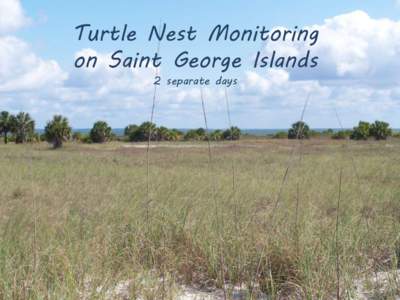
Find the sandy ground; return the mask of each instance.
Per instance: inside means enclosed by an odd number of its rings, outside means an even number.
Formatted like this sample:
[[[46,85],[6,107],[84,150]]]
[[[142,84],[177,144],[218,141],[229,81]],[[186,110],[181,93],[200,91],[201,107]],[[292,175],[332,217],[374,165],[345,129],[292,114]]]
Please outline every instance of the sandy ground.
[[[354,291],[353,295],[347,295],[346,299],[357,300],[365,300],[388,299],[400,300],[400,270],[390,272],[378,272],[372,276],[365,279],[359,279],[354,282]],[[225,297],[223,289],[216,289],[204,290],[188,286],[181,286],[176,294],[175,300],[224,300]],[[145,300],[141,297],[131,298],[129,292],[132,281],[128,280],[118,283],[113,289],[105,291],[105,299],[109,300],[116,299],[121,299],[126,300],[130,299]],[[238,287],[231,288],[230,289],[231,292],[227,299],[238,300],[244,300],[248,299],[248,292],[246,289]],[[304,299],[299,295],[286,295],[278,298],[283,300],[292,299]],[[266,295],[261,293],[252,297],[257,300],[264,300],[271,299]],[[83,293],[81,299],[91,299],[87,294]],[[101,294],[101,286],[96,290]],[[392,290],[394,286],[396,290]]]

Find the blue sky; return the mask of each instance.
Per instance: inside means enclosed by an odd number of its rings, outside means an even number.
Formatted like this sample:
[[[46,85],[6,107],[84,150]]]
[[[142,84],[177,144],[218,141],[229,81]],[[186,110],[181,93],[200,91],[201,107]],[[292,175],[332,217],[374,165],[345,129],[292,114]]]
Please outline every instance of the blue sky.
[[[31,112],[40,127],[56,113],[66,114],[74,127],[90,127],[95,120],[104,119],[114,127],[122,127],[129,123],[139,123],[148,119],[151,101],[153,70],[113,72],[105,68],[91,72],[73,69],[74,56],[83,51],[92,51],[102,57],[120,48],[127,52],[148,54],[155,51],[156,45],[145,41],[145,35],[151,26],[163,21],[176,30],[193,25],[199,32],[199,38],[193,43],[184,42],[161,43],[161,54],[167,60],[160,70],[163,79],[179,77],[219,77],[219,73],[208,70],[179,70],[168,64],[181,50],[188,50],[195,55],[237,55],[249,59],[257,50],[270,51],[272,46],[258,43],[207,43],[206,35],[214,24],[227,24],[240,28],[254,28],[257,24],[269,27],[317,26],[321,33],[321,40],[316,50],[322,61],[321,66],[312,72],[288,72],[281,70],[252,70],[245,64],[240,70],[227,72],[226,76],[239,79],[239,86],[229,90],[233,122],[245,128],[285,128],[298,119],[305,99],[310,93],[311,101],[305,119],[314,127],[339,127],[333,111],[338,110],[345,126],[351,126],[360,120],[386,119],[395,127],[400,127],[400,94],[399,85],[400,25],[399,21],[400,3],[394,0],[308,1],[210,1],[62,1],[38,0],[34,1],[0,0],[0,18],[7,15],[0,24],[0,65],[4,66],[0,74],[0,108],[16,112],[22,110]],[[199,101],[199,89],[195,87],[178,89],[162,86],[159,91],[156,115],[156,122],[173,127],[198,127],[202,125]],[[114,25],[121,26],[126,23],[138,32],[138,40],[132,43],[104,42],[91,43],[79,42],[74,27],[82,23],[90,23],[95,27],[107,29]],[[222,88],[210,87],[205,92],[211,127],[225,127],[227,123]],[[283,44],[284,51],[301,51],[301,46],[291,47]]]

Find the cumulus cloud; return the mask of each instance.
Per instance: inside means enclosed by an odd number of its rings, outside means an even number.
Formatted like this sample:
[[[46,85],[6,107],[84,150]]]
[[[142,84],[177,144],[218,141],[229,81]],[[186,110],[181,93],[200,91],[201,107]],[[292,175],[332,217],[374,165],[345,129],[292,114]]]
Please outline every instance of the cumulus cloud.
[[[258,103],[257,107],[267,108],[276,107],[274,108],[291,107],[293,108],[300,107],[304,104],[305,99],[312,95],[313,100],[318,100],[319,105],[324,105],[326,100],[330,98],[332,92],[330,88],[322,85],[316,80],[307,80],[297,81],[290,80],[290,76],[289,73],[283,70],[270,70],[265,76],[255,72],[247,72],[238,92],[243,99],[255,99],[249,102]]]
[[[130,68],[110,68],[109,65],[111,62],[111,54],[99,53],[92,49],[82,49],[75,54],[75,58],[82,57],[97,57],[97,63],[95,68],[86,68],[74,69],[71,73],[70,80],[65,84],[68,86],[93,89],[99,95],[104,95],[112,93],[136,93],[140,94],[152,92],[155,73],[155,69],[153,68],[138,69]]]
[[[318,68],[305,72],[296,71],[292,72],[295,77],[303,77],[321,79],[349,78],[390,79],[400,78],[398,70],[400,66],[400,22],[388,19],[373,19],[368,14],[363,11],[355,11],[350,13],[341,15],[326,19],[323,24],[309,26],[309,30],[319,30],[319,41],[315,46],[311,47],[313,55],[320,57]],[[283,53],[305,53],[309,46],[302,43],[293,44],[289,43],[267,43],[266,50],[268,53],[277,48],[283,51]]]
[[[19,0],[0,0],[0,34],[8,33],[14,31],[27,24],[29,20],[25,15]]]
[[[0,0],[0,92],[21,92],[37,90],[45,88],[53,88],[62,84],[67,77],[67,73],[63,71],[57,62],[53,60],[45,60],[36,55],[27,42],[9,34],[29,23],[29,18],[25,16],[23,9],[19,0]]]
[[[42,59],[35,54],[27,43],[15,37],[9,36],[0,37],[0,91],[5,92],[40,89],[47,86],[48,87],[61,84],[67,77],[67,73],[62,70],[56,61],[52,60],[46,60]]]
[[[400,74],[398,70],[400,66],[400,22],[388,19],[373,19],[366,13],[362,11],[355,11],[350,13],[326,19],[322,24],[310,25],[309,29],[316,29],[320,31],[319,42],[312,49],[312,54],[320,57],[319,66],[312,70],[280,70],[270,69],[264,72],[247,72],[241,83],[238,93],[240,97],[249,100],[242,105],[252,105],[265,111],[275,111],[285,118],[297,118],[288,109],[300,111],[308,94],[311,98],[309,118],[317,124],[326,123],[333,119],[333,107],[342,110],[350,125],[359,119],[371,120],[375,118],[383,118],[399,126],[398,120],[393,117],[393,111],[398,111],[400,106],[400,99],[397,86],[400,79]],[[302,43],[271,43],[266,44],[265,53],[269,54],[275,49],[282,55],[302,55],[308,50],[309,46]]]
[[[248,71],[245,73],[244,80],[240,87],[242,92],[248,94],[259,94],[264,95],[271,91],[272,88],[279,88],[283,85],[289,81],[289,73],[284,70],[272,69],[263,76],[258,73],[252,71]]]

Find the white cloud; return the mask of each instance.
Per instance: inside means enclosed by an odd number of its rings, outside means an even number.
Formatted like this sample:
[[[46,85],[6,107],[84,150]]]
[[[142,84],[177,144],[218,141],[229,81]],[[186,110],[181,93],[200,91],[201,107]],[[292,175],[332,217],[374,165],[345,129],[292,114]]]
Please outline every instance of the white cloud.
[[[263,77],[258,73],[251,71],[246,72],[245,74],[243,83],[241,85],[241,92],[249,94],[256,93],[256,94],[260,93],[263,95],[267,94],[271,89],[273,87],[279,87],[288,82],[289,80],[289,73],[284,70],[274,69],[270,69]]]
[[[296,81],[290,80],[288,72],[281,70],[276,70],[272,69],[263,76],[255,72],[247,72],[242,84],[241,83],[239,95],[249,103],[248,99],[253,98],[253,104],[256,103],[258,107],[266,108],[267,107],[291,107],[293,108],[302,106],[306,98],[310,96],[315,100],[320,101],[320,105],[330,98],[332,92],[330,88],[322,85],[316,80],[306,80]]]
[[[247,99],[240,106],[247,110],[256,107],[259,111],[270,112],[274,111],[282,117],[276,119],[272,113],[271,119],[278,123],[297,118],[307,96],[311,95],[310,112],[307,117],[318,126],[337,126],[333,112],[334,107],[343,111],[344,121],[348,126],[360,119],[372,120],[376,118],[381,118],[389,121],[395,126],[399,127],[398,115],[394,112],[400,110],[400,94],[397,87],[400,77],[398,70],[400,66],[400,22],[387,19],[374,19],[364,12],[359,11],[326,19],[322,25],[310,25],[309,29],[318,29],[320,33],[319,43],[312,47],[313,55],[320,56],[320,65],[313,70],[284,70],[270,69],[262,73],[250,72],[246,73],[238,92],[240,98]],[[265,50],[269,54],[275,49],[282,55],[301,55],[310,47],[302,44],[280,43],[268,43]],[[292,114],[293,110],[298,113]]]
[[[0,37],[0,92],[6,92],[41,89],[46,86],[49,87],[61,84],[67,78],[67,74],[60,67],[56,61],[52,60],[45,60],[39,57],[32,51],[27,43],[15,37],[9,36]]]
[[[350,13],[341,15],[326,19],[322,25],[313,25],[308,28],[312,30],[319,30],[319,41],[315,46],[309,47],[308,44],[296,44],[284,43],[280,44],[272,43],[267,44],[266,50],[269,54],[273,49],[277,49],[285,55],[290,52],[295,53],[304,54],[308,48],[312,49],[312,54],[320,58],[318,68],[305,72],[296,71],[292,72],[295,78],[302,77],[321,79],[346,78],[393,79],[400,79],[400,74],[398,70],[400,66],[400,22],[387,19],[373,19],[366,13],[362,11],[355,11]]]
[[[7,33],[14,31],[27,24],[29,20],[25,15],[22,8],[21,4],[19,0],[0,0],[0,34]]]
[[[88,56],[97,57],[97,64],[95,68],[86,68],[74,69],[71,73],[70,79],[67,85],[78,87],[83,89],[88,88],[93,89],[99,95],[104,95],[114,93],[136,93],[141,94],[151,92],[153,89],[153,85],[155,73],[155,69],[151,68],[142,69],[126,68],[110,68],[109,65],[111,62],[111,54],[99,53],[92,49],[82,49],[75,54],[75,58],[82,56],[87,58]]]

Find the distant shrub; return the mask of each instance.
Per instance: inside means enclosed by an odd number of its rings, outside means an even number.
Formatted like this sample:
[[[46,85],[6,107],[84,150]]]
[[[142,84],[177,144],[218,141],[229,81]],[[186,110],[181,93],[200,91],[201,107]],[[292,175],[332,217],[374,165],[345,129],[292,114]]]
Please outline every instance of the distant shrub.
[[[359,126],[354,127],[351,135],[350,138],[354,140],[366,140],[369,138],[370,134],[370,123],[362,121],[360,121],[358,125]]]
[[[0,135],[1,133],[4,137],[4,143],[7,144],[8,142],[8,134],[11,132],[12,128],[12,123],[13,117],[10,113],[6,111],[2,111],[0,114]]]
[[[155,130],[156,138],[159,141],[170,141],[175,140],[175,134],[170,130],[167,127],[161,126]]]
[[[310,137],[310,129],[308,125],[304,122],[303,121],[299,121],[295,123],[294,123],[288,132],[288,138],[291,139],[306,139]]]
[[[129,141],[133,141],[138,142],[148,141],[149,137],[149,134],[151,134],[150,140],[152,140],[152,141],[157,139],[157,131],[156,124],[149,122],[145,122],[138,126],[135,130],[133,126],[129,131],[128,129],[129,137]]]
[[[176,129],[172,129],[168,131],[170,132],[169,133],[171,137],[170,141],[171,140],[176,141],[182,139],[183,135],[183,134],[180,130]]]
[[[124,135],[128,137],[132,134],[137,130],[139,126],[138,126],[134,124],[131,124],[126,127],[125,127],[124,131]]]
[[[331,136],[335,134],[334,130],[332,129],[329,129],[322,131],[321,135],[326,136]]]
[[[14,116],[11,116],[11,131],[15,138],[15,142],[18,143],[23,143],[31,141],[35,131],[35,121],[30,117],[29,113],[21,112]]]
[[[220,141],[224,139],[224,136],[222,131],[220,130],[214,130],[210,135],[210,139],[213,141]]]
[[[340,140],[346,139],[349,138],[352,133],[352,131],[350,130],[341,130],[337,132],[332,134],[331,138],[333,139]]]
[[[52,144],[54,149],[56,149],[62,147],[63,142],[69,140],[71,136],[72,129],[69,125],[68,119],[60,115],[55,115],[52,120],[48,122],[45,128],[45,133],[46,141]]]
[[[95,143],[104,143],[111,140],[112,138],[112,130],[105,121],[96,121],[98,122],[94,123],[93,127],[89,133],[91,141]]]
[[[381,121],[375,121],[370,127],[370,136],[374,137],[377,140],[385,140],[390,136],[392,135],[392,131],[388,123]]]
[[[83,135],[82,136],[82,143],[90,144],[94,143],[93,142],[89,134],[85,134]]]
[[[12,142],[15,143],[16,142],[16,138],[15,135],[12,135],[8,137],[8,142]]]
[[[33,132],[32,136],[31,134],[28,140],[29,142],[38,143],[42,141],[41,137],[43,136],[41,135],[40,134],[35,132],[34,134]]]
[[[235,126],[231,126],[233,127],[229,128],[223,132],[223,138],[226,140],[239,140],[241,136],[241,130],[237,127]]]
[[[46,141],[46,135],[47,134],[44,133],[40,134],[40,141]]]
[[[193,129],[186,132],[184,136],[184,140],[198,140],[196,141],[206,140],[207,138],[206,132],[205,129],[201,128],[197,128],[199,129]]]
[[[284,131],[280,131],[276,133],[272,136],[272,138],[277,139],[287,139],[288,137],[288,133]]]
[[[72,140],[75,142],[82,143],[92,143],[91,139],[89,135],[90,134],[79,132],[74,132],[72,136]]]
[[[309,133],[309,137],[316,138],[321,137],[322,135],[322,133],[318,131],[314,130],[310,130]]]

